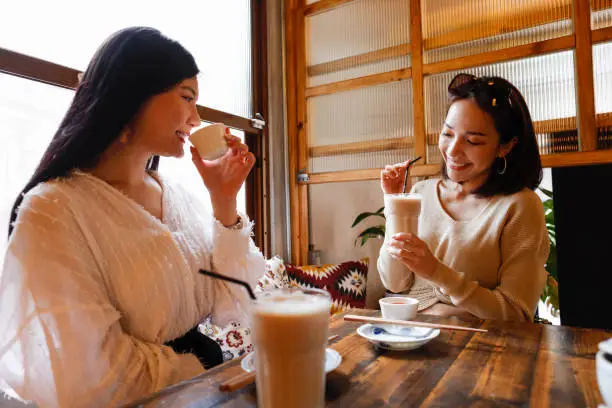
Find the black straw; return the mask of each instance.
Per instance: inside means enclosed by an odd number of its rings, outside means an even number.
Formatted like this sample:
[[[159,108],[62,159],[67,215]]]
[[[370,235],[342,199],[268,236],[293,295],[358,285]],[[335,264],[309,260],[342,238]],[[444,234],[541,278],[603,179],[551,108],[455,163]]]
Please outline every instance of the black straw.
[[[252,300],[256,300],[256,297],[252,289],[248,283],[244,281],[234,278],[223,275],[203,269],[199,269],[199,273],[215,278],[227,281],[244,286],[248,292]]]
[[[423,157],[421,156],[418,157],[408,163],[406,167],[406,170],[404,179],[402,192],[404,193],[406,192],[406,188],[409,170],[410,166]]]

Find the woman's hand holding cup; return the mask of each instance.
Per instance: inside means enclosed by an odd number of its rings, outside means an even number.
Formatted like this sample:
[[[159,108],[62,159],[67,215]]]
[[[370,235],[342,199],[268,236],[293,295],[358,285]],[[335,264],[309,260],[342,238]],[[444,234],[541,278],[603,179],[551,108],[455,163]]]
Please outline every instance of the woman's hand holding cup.
[[[245,180],[255,163],[255,156],[249,150],[247,145],[243,144],[239,137],[229,134],[229,128],[227,128],[224,137],[228,147],[227,151],[220,157],[213,160],[203,160],[195,147],[191,147],[192,160],[209,192],[213,208],[213,213],[216,219],[227,226],[235,224],[238,220],[237,209],[237,195]]]

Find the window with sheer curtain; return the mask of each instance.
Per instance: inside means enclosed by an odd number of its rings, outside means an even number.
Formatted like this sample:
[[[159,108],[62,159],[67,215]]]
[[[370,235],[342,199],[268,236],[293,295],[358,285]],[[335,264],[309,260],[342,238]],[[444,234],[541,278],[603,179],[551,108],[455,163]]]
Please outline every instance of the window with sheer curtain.
[[[252,117],[251,16],[251,0],[200,1],[190,0],[182,1],[179,8],[175,3],[154,3],[141,0],[128,2],[116,0],[87,4],[74,0],[56,0],[51,2],[40,2],[34,6],[28,2],[5,2],[0,13],[0,48],[16,52],[78,70],[83,71],[98,46],[112,33],[122,28],[132,26],[151,26],[183,44],[194,56],[200,69],[199,79],[200,95],[197,104],[242,117]],[[29,178],[58,126],[73,96],[73,91],[0,72],[0,253],[4,254],[10,210],[14,200]],[[183,160],[167,159],[161,161],[160,170],[178,179],[205,201],[209,202],[207,193],[187,153]],[[239,197],[239,209],[245,212],[246,198],[243,187]],[[244,139],[243,131],[233,130],[234,134]]]

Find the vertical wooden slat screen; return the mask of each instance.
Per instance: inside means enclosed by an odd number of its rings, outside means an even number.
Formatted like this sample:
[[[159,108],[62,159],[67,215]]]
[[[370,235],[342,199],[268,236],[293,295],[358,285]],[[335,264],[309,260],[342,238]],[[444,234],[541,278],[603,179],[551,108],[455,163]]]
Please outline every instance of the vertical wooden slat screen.
[[[386,163],[411,155],[415,144],[413,136],[412,99],[410,44],[409,2],[405,0],[356,0],[349,3],[306,17],[308,82],[306,93],[307,100],[309,161],[308,172],[317,174],[349,170],[359,171],[363,169],[379,168]]]
[[[594,98],[594,84],[602,94],[612,57],[604,42],[612,40],[612,0],[567,0],[542,0],[495,2],[484,0],[468,0],[453,2],[442,0],[286,0],[287,75],[288,117],[290,143],[292,163],[291,176],[292,222],[293,261],[306,261],[308,218],[307,184],[377,179],[383,164],[418,154],[428,158],[412,169],[412,175],[433,175],[438,172],[437,137],[441,121],[445,112],[445,87],[456,72],[472,72],[478,75],[501,75],[515,83],[524,94],[532,111],[544,166],[565,166],[612,162],[612,151],[594,151],[598,148],[605,148],[603,133],[612,128],[612,116],[606,108],[597,109],[604,97]],[[392,26],[386,33],[370,29],[383,21],[374,13],[390,5],[409,7],[409,14],[402,18],[406,28]],[[403,130],[382,132],[368,127],[367,114],[379,119],[390,105],[405,111],[409,126],[401,121],[389,121],[386,126]],[[344,24],[341,20],[346,15],[358,16],[361,21]],[[325,32],[337,20],[337,27],[347,27],[344,34],[335,27]],[[387,33],[389,42],[378,41],[375,37]],[[366,101],[369,96],[373,100],[358,109],[360,98]],[[364,15],[355,12],[360,7],[372,10]],[[297,175],[300,170],[309,174],[298,182]],[[358,26],[365,27],[363,33],[353,30]],[[365,126],[357,123],[363,115]],[[347,41],[347,49],[342,49],[342,41]],[[409,39],[400,34],[407,30]],[[334,49],[324,50],[326,43]]]
[[[501,1],[465,0],[454,2],[423,0],[424,39],[425,49],[425,62],[429,64],[444,60],[448,60],[535,43],[568,35],[572,33],[571,12],[571,0],[525,1]]]

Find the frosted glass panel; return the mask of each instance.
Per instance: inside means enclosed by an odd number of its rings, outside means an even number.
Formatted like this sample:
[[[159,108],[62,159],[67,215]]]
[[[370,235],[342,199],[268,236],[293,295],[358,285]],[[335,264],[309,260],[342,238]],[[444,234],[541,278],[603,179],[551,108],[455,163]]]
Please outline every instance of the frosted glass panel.
[[[520,90],[526,101],[530,111],[538,136],[542,143],[551,139],[544,134],[553,133],[557,134],[576,129],[575,122],[576,110],[575,95],[573,50],[560,53],[552,54],[515,61],[462,70],[477,76],[500,76],[510,81]],[[458,72],[450,72],[441,74],[425,77],[426,126],[430,141],[440,132],[446,114],[447,102],[447,87],[451,80]],[[563,136],[564,151],[571,151],[569,146],[574,142],[565,139],[568,135]],[[436,162],[437,157],[429,156],[428,162]],[[576,143],[572,149],[577,149],[577,138]],[[558,139],[554,138],[551,144]]]
[[[612,149],[612,127],[610,127],[612,113],[612,92],[609,91],[612,89],[612,42],[598,44],[593,46],[593,62],[594,80],[595,106],[598,119],[598,148],[601,149]]]
[[[399,53],[394,47],[409,44],[409,23],[410,19],[409,0],[356,0],[347,4],[319,14],[306,18],[307,60],[309,67],[309,76],[315,77],[309,84],[310,86],[358,77],[371,74],[404,68],[410,65],[410,60],[406,55],[409,48],[405,47]],[[384,59],[374,58],[368,53],[384,54]]]
[[[355,0],[355,1],[323,13],[308,17],[306,21],[309,54],[308,65],[314,65],[394,46],[409,43],[409,25],[410,17],[408,0]]]
[[[14,201],[21,190],[32,175],[42,156],[66,112],[74,94],[73,91],[28,80],[0,73],[0,187],[0,245],[0,254],[4,254],[10,213]]]
[[[609,0],[591,0],[591,29],[598,29],[612,26],[612,2]]]
[[[428,63],[526,44],[567,35],[573,32],[571,19],[572,11],[572,0],[508,0],[504,1],[474,0],[453,1],[443,0],[422,0],[424,48],[424,62]]]
[[[414,156],[414,147],[409,147],[400,149],[375,152],[369,152],[318,157],[312,157],[309,159],[310,171],[313,173],[328,172],[363,169],[382,168],[386,165],[405,161]]]
[[[199,104],[243,116],[251,116],[251,0],[202,1],[188,0],[180,2],[180,7],[172,3],[160,3],[141,0],[126,1],[112,0],[88,4],[86,13],[80,0],[55,0],[46,2],[37,2],[35,6],[28,2],[11,1],[3,2],[0,17],[0,47],[84,71],[96,48],[112,33],[128,26],[152,26],[182,44],[193,54],[200,69],[200,93]]]
[[[367,64],[359,65],[345,69],[318,74],[308,77],[308,82],[307,86],[311,87],[345,80],[357,78],[369,75],[396,70],[410,66],[411,59],[409,55],[406,55]]]
[[[595,105],[597,113],[603,113],[612,112],[612,43],[608,42],[609,43],[598,44],[593,47],[593,63],[595,95]]]
[[[368,168],[371,164],[366,161],[374,158],[363,158],[356,154],[341,159],[336,156],[347,151],[342,147],[336,147],[340,145],[361,143],[357,146],[370,146],[368,150],[379,148],[382,143],[377,141],[393,139],[396,148],[408,147],[412,142],[412,88],[410,79],[397,82],[312,98],[308,99],[308,144],[311,150],[324,147],[331,159],[325,160],[319,157],[310,159],[310,172],[332,171],[327,169],[333,165],[334,170],[353,168]],[[385,159],[385,154],[392,155],[393,153],[384,153],[378,152],[388,164],[394,158]],[[346,164],[352,160],[354,164]]]

